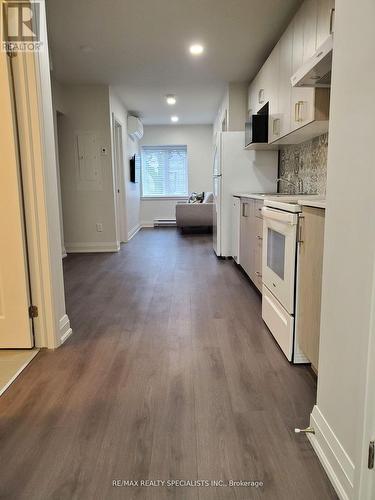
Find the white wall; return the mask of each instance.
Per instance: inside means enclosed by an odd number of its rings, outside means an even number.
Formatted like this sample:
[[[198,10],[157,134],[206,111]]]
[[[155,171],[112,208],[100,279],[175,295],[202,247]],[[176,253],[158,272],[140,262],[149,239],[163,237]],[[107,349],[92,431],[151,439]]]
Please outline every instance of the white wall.
[[[370,333],[371,307],[375,242],[375,198],[374,194],[375,178],[373,137],[374,132],[373,121],[375,114],[375,66],[373,61],[375,5],[373,0],[363,0],[359,9],[357,4],[349,0],[336,1],[334,53],[333,62],[328,157],[327,201],[322,299],[321,332],[317,403],[312,414],[312,424],[316,430],[316,436],[311,439],[324,461],[331,469],[331,476],[340,490],[341,498],[367,498],[358,494],[361,461],[367,453],[362,448],[362,442],[368,345]]]
[[[146,126],[144,129],[144,136],[140,143],[140,146],[163,145],[187,145],[188,157],[188,171],[189,169],[188,186],[189,192],[196,191],[212,191],[212,132],[213,130],[211,125],[170,125],[166,126]],[[175,210],[176,200],[141,200],[141,218],[142,224],[148,225],[153,224],[154,219],[159,218],[175,218]]]
[[[115,202],[111,148],[110,108],[109,103],[109,88],[104,85],[60,85],[58,91],[58,101],[63,103],[63,113],[58,122],[58,134],[60,167],[65,245],[66,251],[115,251],[118,247],[116,235],[115,212]],[[102,171],[103,185],[102,189],[97,191],[86,191],[77,189],[77,164],[78,158],[76,140],[76,132],[92,131],[96,133],[100,147],[106,147],[107,155],[98,154]],[[95,223],[101,223],[103,227],[103,232],[97,232]]]

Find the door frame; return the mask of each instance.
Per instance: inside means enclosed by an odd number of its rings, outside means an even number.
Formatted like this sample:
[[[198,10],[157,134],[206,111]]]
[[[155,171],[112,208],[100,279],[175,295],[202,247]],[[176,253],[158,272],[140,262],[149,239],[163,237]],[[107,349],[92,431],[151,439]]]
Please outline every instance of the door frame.
[[[360,447],[360,456],[358,461],[360,470],[357,479],[357,498],[370,499],[374,498],[375,492],[375,469],[369,470],[367,465],[368,457],[368,450],[370,441],[375,439],[375,392],[374,388],[375,378],[375,259],[374,257],[373,272],[373,282],[371,302],[371,313],[369,325],[368,357],[367,360],[367,370],[365,384],[365,399],[364,417],[361,427],[362,443]]]
[[[37,347],[55,348],[62,344],[72,333],[69,319],[66,313],[61,252],[61,238],[59,218],[57,173],[50,72],[50,65],[47,36],[45,6],[43,1],[40,5],[40,30],[43,47],[39,53],[33,52],[18,53],[11,61],[14,73],[15,93],[21,148],[21,162],[25,208],[25,219],[30,270],[30,283],[33,302],[38,308],[38,317],[34,319],[35,343]]]
[[[4,293],[4,315],[3,319],[5,334],[0,346],[0,349],[33,349],[35,344],[33,320],[30,316],[29,309],[33,303],[31,291],[24,204],[24,198],[22,182],[22,172],[19,151],[20,147],[17,120],[15,108],[12,72],[8,55],[2,50],[1,57],[1,100],[4,105],[2,118],[4,122],[1,131],[4,158],[9,167],[4,169],[3,186],[3,191],[8,191],[11,196],[6,204],[1,207],[4,212],[4,225],[2,229],[12,247],[11,253],[6,252],[9,261],[3,270],[2,277],[4,288],[0,294]],[[8,294],[7,289],[8,285],[16,287]],[[7,301],[16,293],[18,297],[16,300]],[[11,312],[6,309],[11,309],[14,305],[15,309]],[[7,207],[11,210],[7,214]],[[14,285],[9,285],[11,280]],[[8,331],[13,331],[11,336]],[[11,270],[11,275],[7,274]]]
[[[112,148],[113,170],[115,205],[116,229],[116,238],[119,244],[128,241],[127,234],[127,223],[125,207],[126,203],[124,160],[123,134],[124,126],[121,120],[112,112]]]

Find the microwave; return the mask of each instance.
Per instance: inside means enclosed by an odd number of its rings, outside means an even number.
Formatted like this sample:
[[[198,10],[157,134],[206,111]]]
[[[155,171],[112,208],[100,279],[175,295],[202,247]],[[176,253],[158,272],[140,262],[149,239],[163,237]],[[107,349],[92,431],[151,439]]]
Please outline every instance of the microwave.
[[[268,143],[268,132],[269,110],[269,103],[267,102],[258,112],[257,114],[251,115],[251,119],[245,124],[245,146],[256,143]]]

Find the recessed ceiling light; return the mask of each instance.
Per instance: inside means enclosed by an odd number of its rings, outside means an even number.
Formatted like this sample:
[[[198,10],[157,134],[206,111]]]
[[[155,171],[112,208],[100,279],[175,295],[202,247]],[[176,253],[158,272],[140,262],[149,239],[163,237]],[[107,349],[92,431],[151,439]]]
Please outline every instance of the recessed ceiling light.
[[[179,117],[175,115],[173,116],[171,116],[171,121],[175,123],[179,121]]]
[[[166,101],[168,105],[175,105],[176,103],[176,97],[173,95],[167,95],[166,97]]]
[[[203,53],[204,49],[204,47],[200,44],[192,44],[189,49],[191,54],[194,55],[199,55]]]

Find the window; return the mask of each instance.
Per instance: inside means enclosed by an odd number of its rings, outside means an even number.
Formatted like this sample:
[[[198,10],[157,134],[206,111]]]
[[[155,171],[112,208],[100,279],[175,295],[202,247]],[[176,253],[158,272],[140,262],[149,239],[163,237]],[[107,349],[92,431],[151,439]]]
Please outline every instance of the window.
[[[142,146],[141,163],[142,197],[169,197],[188,196],[187,150],[187,146]]]

